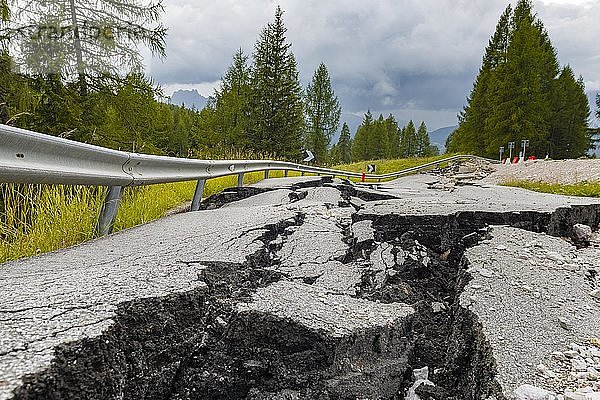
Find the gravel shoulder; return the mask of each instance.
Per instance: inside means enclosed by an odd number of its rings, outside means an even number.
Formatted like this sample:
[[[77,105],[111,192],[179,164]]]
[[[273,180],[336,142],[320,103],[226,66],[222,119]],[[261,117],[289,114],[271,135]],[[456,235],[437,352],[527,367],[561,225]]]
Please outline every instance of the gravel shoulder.
[[[581,251],[562,239],[508,227],[492,227],[491,238],[468,250],[465,255],[470,264],[469,271],[473,277],[461,295],[460,302],[476,314],[491,345],[498,367],[498,380],[509,398],[515,389],[527,383],[557,394],[587,388],[600,391],[598,371],[600,367],[600,348],[594,347],[591,340],[600,334],[600,300],[592,295],[597,283],[595,278],[600,271],[600,248],[589,247]],[[587,347],[596,349],[584,357],[577,353],[580,347]]]
[[[497,165],[491,166],[495,171],[481,181],[485,183],[498,184],[513,180],[524,180],[564,184],[572,184],[584,181],[589,181],[600,182],[600,159],[577,159],[575,160],[535,160],[517,164]]]

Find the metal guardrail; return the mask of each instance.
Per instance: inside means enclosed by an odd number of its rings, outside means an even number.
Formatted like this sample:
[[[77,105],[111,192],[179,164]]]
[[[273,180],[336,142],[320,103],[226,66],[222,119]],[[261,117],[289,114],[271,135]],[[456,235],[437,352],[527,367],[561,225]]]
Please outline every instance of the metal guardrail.
[[[371,180],[382,180],[406,175],[430,168],[446,162],[480,157],[465,155],[455,156],[400,171],[384,174],[368,174],[317,167],[287,162],[267,160],[202,160],[146,155],[114,150],[0,124],[0,182],[13,183],[60,184],[108,186],[109,190],[95,230],[95,236],[102,236],[111,232],[114,224],[122,192],[124,187],[174,182],[197,180],[197,185],[191,208],[192,212],[198,210],[206,180],[212,178],[238,174],[238,186],[242,186],[244,173],[264,171],[267,178],[270,170],[284,170],[286,175],[291,171],[351,178],[365,178]],[[499,161],[484,159],[493,162]]]

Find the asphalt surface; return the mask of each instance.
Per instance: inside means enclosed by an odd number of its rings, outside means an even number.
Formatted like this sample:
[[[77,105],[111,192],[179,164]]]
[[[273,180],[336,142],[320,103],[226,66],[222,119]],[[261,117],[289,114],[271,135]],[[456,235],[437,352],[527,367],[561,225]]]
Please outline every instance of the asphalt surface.
[[[275,281],[261,281],[249,296],[233,305],[236,314],[250,316],[262,315],[299,326],[335,344],[333,364],[319,373],[328,382],[324,389],[363,398],[387,398],[399,394],[412,383],[404,381],[403,369],[425,366],[410,353],[410,333],[405,331],[410,321],[429,318],[417,315],[423,307],[410,301],[379,301],[368,296],[398,281],[411,257],[427,268],[431,257],[445,257],[417,243],[415,254],[401,250],[397,217],[450,217],[466,212],[474,213],[474,219],[486,225],[487,214],[504,213],[509,224],[518,225],[520,213],[526,211],[548,214],[575,206],[600,205],[600,200],[538,194],[511,188],[474,184],[439,191],[428,187],[439,178],[431,175],[417,175],[378,185],[352,195],[338,187],[341,182],[311,188],[322,181],[314,177],[265,180],[255,186],[273,190],[225,205],[218,209],[179,214],[76,247],[0,266],[0,400],[10,399],[27,374],[45,374],[55,360],[57,348],[83,339],[102,338],[115,323],[115,309],[132,300],[160,299],[213,286],[202,275],[208,266],[257,266],[276,275]],[[486,239],[466,250],[467,272],[473,277],[462,293],[456,292],[457,304],[446,298],[426,303],[444,310],[459,306],[473,313],[492,352],[497,371],[495,379],[508,399],[519,385],[527,383],[551,389],[554,383],[540,377],[535,365],[548,362],[553,351],[562,351],[573,342],[582,342],[600,333],[599,302],[588,294],[594,287],[586,275],[590,269],[600,269],[599,253],[592,248],[578,249],[564,239],[513,227],[493,227]],[[271,390],[270,398],[301,398],[300,389],[283,386]],[[595,220],[597,211],[584,211],[567,220]],[[364,201],[360,197],[379,195],[396,199]],[[364,382],[383,382],[378,388]]]
[[[134,299],[153,298],[189,291],[205,285],[199,278],[204,261],[232,263],[241,263],[264,245],[257,239],[266,231],[265,226],[295,217],[295,211],[284,208],[252,207],[252,213],[245,209],[223,209],[176,215],[72,248],[0,266],[0,399],[10,398],[10,392],[19,385],[22,375],[35,373],[47,369],[54,357],[54,350],[58,345],[100,335],[113,324],[117,305]]]

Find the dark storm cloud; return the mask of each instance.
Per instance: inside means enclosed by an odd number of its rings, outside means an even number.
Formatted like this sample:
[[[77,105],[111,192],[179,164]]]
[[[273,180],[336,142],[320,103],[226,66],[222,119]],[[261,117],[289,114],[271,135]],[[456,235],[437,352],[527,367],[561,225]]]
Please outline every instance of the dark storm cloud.
[[[299,66],[301,82],[305,85],[320,62],[325,62],[330,72],[334,86],[346,113],[360,114],[370,108],[374,113],[393,112],[400,119],[409,119],[413,114],[429,117],[428,125],[432,128],[456,123],[455,116],[464,103],[481,62],[481,57],[499,16],[509,2],[502,0],[379,0],[372,1],[341,0],[281,0],[288,37]],[[249,55],[262,28],[273,19],[276,3],[268,0],[239,1],[227,0],[165,0],[165,24],[169,26],[168,57],[164,63],[151,61],[150,73],[158,82],[174,89],[179,84],[202,84],[207,87],[219,79],[231,62],[232,54],[240,47]],[[590,90],[600,89],[600,55],[595,41],[599,36],[600,5],[593,1],[578,1],[586,4],[559,4],[567,0],[550,3],[534,2],[535,8],[544,22],[557,49],[562,64],[570,63],[577,74],[583,74]]]

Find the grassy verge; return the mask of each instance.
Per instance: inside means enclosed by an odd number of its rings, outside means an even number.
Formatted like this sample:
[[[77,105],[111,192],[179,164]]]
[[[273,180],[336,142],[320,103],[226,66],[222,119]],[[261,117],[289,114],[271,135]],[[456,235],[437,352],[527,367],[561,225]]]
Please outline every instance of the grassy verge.
[[[0,263],[68,247],[91,239],[93,231],[105,194],[105,188],[81,187],[0,184],[0,194],[2,205],[0,212]],[[115,224],[115,232],[163,217],[165,212],[192,199],[195,189],[195,182],[182,182],[131,188],[126,188]],[[217,193],[228,187],[237,186],[237,175],[208,180],[204,191],[205,197]],[[263,172],[245,174],[244,181],[247,185],[263,178]]]
[[[91,239],[94,227],[106,192],[105,188],[84,187],[0,184],[0,263],[68,247]],[[191,200],[195,189],[195,182],[183,182],[132,188],[127,188],[124,193],[115,225],[115,232],[160,218],[169,210]],[[368,161],[332,167],[336,169],[358,172],[365,171],[367,164],[375,164],[377,173],[386,173],[412,167],[447,157],[443,156],[420,159],[382,160]],[[237,175],[208,180],[204,192],[205,197],[237,185]],[[244,183],[249,184],[262,180],[264,172],[245,173]],[[270,177],[284,177],[284,171],[271,171]],[[290,170],[289,176],[301,175]]]
[[[332,167],[333,169],[345,170],[353,172],[362,172],[367,170],[367,164],[374,164],[376,168],[376,174],[382,174],[399,171],[436,161],[452,156],[452,154],[445,154],[439,156],[424,158],[411,158],[387,160],[388,159],[380,160],[363,161],[355,163],[340,165]]]
[[[505,182],[504,186],[516,187],[538,192],[564,195],[588,197],[600,197],[600,182],[581,182],[574,184],[564,185],[562,184],[517,180]]]

